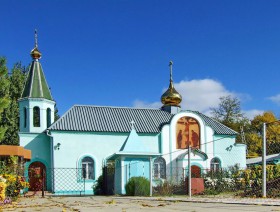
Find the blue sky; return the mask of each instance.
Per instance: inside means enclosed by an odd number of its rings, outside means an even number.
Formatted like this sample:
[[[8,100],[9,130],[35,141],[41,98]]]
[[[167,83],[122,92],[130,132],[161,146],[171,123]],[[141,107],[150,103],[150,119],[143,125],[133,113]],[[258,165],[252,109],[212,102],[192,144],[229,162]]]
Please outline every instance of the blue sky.
[[[34,45],[34,28],[38,29],[38,36],[39,48],[43,55],[41,61],[49,85],[51,89],[61,115],[75,104],[139,107],[161,107],[160,97],[169,84],[169,60],[173,60],[173,77],[176,89],[180,92],[183,97],[182,108],[200,111],[209,114],[209,107],[216,107],[219,102],[219,97],[230,94],[239,98],[242,104],[242,110],[251,117],[263,111],[272,110],[279,117],[280,96],[280,1],[258,0],[185,1],[150,0],[72,1],[57,0],[51,1],[13,1],[1,1],[1,12],[0,55],[7,57],[10,69],[15,62],[20,61],[26,66],[32,61],[29,54]]]

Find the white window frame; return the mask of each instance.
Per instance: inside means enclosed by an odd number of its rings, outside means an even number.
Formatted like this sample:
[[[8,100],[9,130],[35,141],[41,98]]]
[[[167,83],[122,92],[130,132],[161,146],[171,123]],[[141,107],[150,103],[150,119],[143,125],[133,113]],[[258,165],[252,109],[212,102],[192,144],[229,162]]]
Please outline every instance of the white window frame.
[[[93,158],[89,156],[86,156],[82,158],[81,163],[81,168],[83,169],[82,172],[82,177],[86,180],[95,180],[95,163]],[[92,178],[90,178],[90,166],[92,166]],[[91,161],[83,161],[87,158],[89,158],[93,161],[89,162]],[[85,177],[84,174],[84,165],[85,167]]]
[[[221,162],[219,158],[215,157],[211,159],[210,166],[210,170],[216,172],[216,171],[220,171],[221,169]]]
[[[153,170],[154,174],[154,178],[160,178],[164,179],[166,178],[166,162],[164,158],[162,157],[157,158],[154,162]],[[165,174],[161,174],[164,172]],[[159,161],[156,160],[158,159]]]

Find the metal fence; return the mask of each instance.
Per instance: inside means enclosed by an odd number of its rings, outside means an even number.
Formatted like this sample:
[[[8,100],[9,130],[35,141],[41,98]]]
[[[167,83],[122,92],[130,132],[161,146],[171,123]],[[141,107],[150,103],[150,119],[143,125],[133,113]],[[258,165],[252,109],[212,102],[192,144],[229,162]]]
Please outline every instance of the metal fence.
[[[190,195],[189,187],[190,185],[191,195],[197,195],[211,197],[216,197],[216,195],[220,195],[220,197],[229,196],[254,197],[263,197],[263,183],[266,182],[266,196],[272,198],[280,198],[280,164],[271,163],[265,166],[266,168],[266,181],[263,181],[263,167],[262,162],[258,164],[253,164],[245,168],[237,165],[218,169],[191,169],[191,174],[189,174],[189,170],[181,167],[164,168],[159,171],[168,173],[162,179],[158,175],[158,171],[153,170],[153,195],[176,195],[181,194]],[[280,154],[278,154],[272,158],[279,158]],[[188,181],[190,176],[190,182]]]
[[[30,186],[29,191],[34,191],[34,194],[42,190],[42,195],[44,195],[45,191],[49,192],[53,195],[85,195],[85,179],[83,176],[83,168],[49,168],[47,169],[39,170],[38,173],[36,169],[34,170],[29,170],[27,178],[29,182]]]

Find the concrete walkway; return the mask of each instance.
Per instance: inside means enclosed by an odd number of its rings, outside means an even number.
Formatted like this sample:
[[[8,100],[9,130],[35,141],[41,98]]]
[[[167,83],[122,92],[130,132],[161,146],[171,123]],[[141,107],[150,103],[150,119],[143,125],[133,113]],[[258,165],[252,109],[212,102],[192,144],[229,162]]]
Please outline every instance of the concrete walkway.
[[[24,197],[19,200],[19,202],[12,205],[1,206],[3,211],[49,211],[115,211],[125,212],[150,211],[181,211],[204,212],[237,211],[280,211],[280,199],[270,199],[248,198],[209,198],[195,197],[190,199],[187,197],[144,197],[100,196],[74,197],[52,197],[48,196],[44,198],[37,196],[32,197]]]

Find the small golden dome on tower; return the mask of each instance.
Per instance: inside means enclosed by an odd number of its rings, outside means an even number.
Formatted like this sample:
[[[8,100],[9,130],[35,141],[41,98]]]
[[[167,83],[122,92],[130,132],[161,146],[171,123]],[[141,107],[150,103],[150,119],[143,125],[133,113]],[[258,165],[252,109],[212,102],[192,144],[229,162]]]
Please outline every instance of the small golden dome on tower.
[[[178,93],[174,87],[172,77],[172,67],[173,63],[171,60],[169,64],[170,68],[170,82],[169,87],[165,93],[161,96],[161,102],[165,105],[176,106],[180,107],[179,103],[180,104],[182,100],[182,96]]]
[[[41,53],[38,49],[37,47],[36,47],[32,49],[30,54],[33,59],[40,59],[42,54]]]
[[[41,53],[38,48],[37,35],[37,30],[35,30],[35,47],[32,49],[30,54],[33,59],[40,59],[42,54]]]

